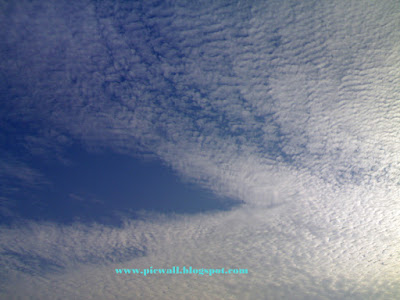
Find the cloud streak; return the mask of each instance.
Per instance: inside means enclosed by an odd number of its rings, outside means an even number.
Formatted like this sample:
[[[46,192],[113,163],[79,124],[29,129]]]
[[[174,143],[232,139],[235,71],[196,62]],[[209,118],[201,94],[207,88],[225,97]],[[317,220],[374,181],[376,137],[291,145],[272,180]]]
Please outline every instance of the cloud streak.
[[[187,293],[212,299],[260,298],[341,299],[389,298],[398,295],[399,187],[400,162],[396,155],[400,150],[399,136],[400,101],[399,10],[396,0],[376,3],[337,0],[329,3],[312,1],[298,2],[204,3],[200,6],[192,3],[80,2],[54,4],[29,2],[2,4],[1,77],[8,115],[15,123],[41,119],[45,128],[53,128],[67,139],[79,140],[89,149],[107,149],[139,156],[148,151],[179,172],[184,180],[195,182],[219,194],[244,201],[245,205],[235,211],[194,216],[147,216],[141,221],[127,221],[123,228],[115,229],[100,225],[86,226],[76,224],[66,227],[50,223],[35,223],[1,228],[2,263],[11,275],[2,295],[35,293],[36,298],[53,298],[56,288],[66,293],[59,296],[94,295],[99,298],[139,297],[176,299]],[[236,264],[254,271],[246,278],[137,278],[130,280],[110,274],[114,267],[129,265],[146,267],[156,264],[160,267],[171,265],[201,265],[205,267]],[[63,269],[52,273],[41,269],[40,262]],[[65,143],[54,139],[48,148]],[[176,285],[176,293],[168,288]]]

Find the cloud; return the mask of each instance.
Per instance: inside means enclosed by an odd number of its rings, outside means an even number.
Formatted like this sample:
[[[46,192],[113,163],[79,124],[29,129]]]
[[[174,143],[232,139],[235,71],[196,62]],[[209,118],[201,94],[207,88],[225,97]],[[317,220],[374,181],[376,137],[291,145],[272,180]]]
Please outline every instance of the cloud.
[[[337,204],[328,204],[321,210],[322,204],[304,200],[301,204],[271,209],[240,209],[236,211],[192,217],[179,217],[175,219],[151,216],[147,221],[132,221],[120,229],[108,229],[101,226],[94,228],[76,225],[66,228],[58,228],[50,224],[33,224],[22,234],[20,229],[2,230],[2,237],[18,236],[22,242],[6,243],[3,237],[2,246],[30,248],[30,255],[36,254],[47,259],[53,258],[53,264],[62,265],[63,269],[57,272],[48,271],[34,277],[28,276],[28,272],[16,272],[16,266],[7,271],[19,280],[27,278],[29,283],[21,293],[32,293],[38,298],[53,294],[63,298],[65,293],[70,296],[88,294],[102,298],[112,297],[118,295],[122,298],[145,295],[151,298],[163,297],[170,299],[192,292],[197,298],[202,296],[213,298],[219,294],[224,297],[242,298],[247,295],[251,298],[265,293],[273,298],[288,297],[297,294],[300,299],[315,298],[341,298],[363,299],[366,293],[380,297],[396,293],[395,285],[398,279],[396,228],[391,226],[399,219],[395,211],[390,215],[383,209],[376,209],[368,202],[366,210],[359,203],[338,211]],[[114,268],[149,268],[167,268],[172,265],[204,267],[240,267],[249,269],[249,277],[221,277],[213,276],[212,280],[190,276],[157,276],[128,278],[114,274]],[[116,250],[133,249],[146,244],[146,256],[129,253],[125,257],[110,255]],[[52,288],[30,290],[30,286],[42,281],[47,281]],[[376,232],[385,227],[383,235]],[[170,286],[175,286],[175,291],[171,291]],[[392,285],[392,289],[381,289]]]
[[[80,2],[49,4],[23,1],[2,5],[1,77],[7,79],[0,85],[6,101],[3,105],[16,123],[42,119],[44,128],[57,128],[57,134],[81,141],[88,149],[108,149],[134,155],[150,152],[181,174],[182,178],[202,185],[219,194],[242,200],[246,204],[234,211],[193,216],[170,217],[151,215],[139,221],[127,221],[121,229],[99,225],[87,226],[76,224],[66,227],[50,223],[34,223],[0,228],[3,274],[8,277],[3,296],[28,294],[40,299],[89,295],[98,298],[125,298],[138,297],[176,299],[185,294],[212,299],[259,298],[339,299],[392,298],[398,297],[399,185],[400,163],[396,155],[400,152],[398,124],[400,114],[399,97],[399,11],[396,1],[376,3],[337,0],[329,3],[306,2],[194,3]],[[156,277],[127,279],[112,273],[115,267],[134,266],[147,267],[157,264],[160,268],[172,265],[226,266],[237,264],[251,272],[248,277]]]

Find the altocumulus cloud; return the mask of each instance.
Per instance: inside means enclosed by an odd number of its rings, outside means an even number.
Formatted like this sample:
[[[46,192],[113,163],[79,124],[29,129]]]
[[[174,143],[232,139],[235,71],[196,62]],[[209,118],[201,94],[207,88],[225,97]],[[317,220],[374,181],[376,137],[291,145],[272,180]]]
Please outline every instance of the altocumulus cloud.
[[[1,2],[1,60],[2,122],[37,122],[42,142],[28,144],[35,153],[59,152],[68,139],[78,140],[89,149],[106,149],[134,155],[147,151],[161,159],[187,179],[220,194],[244,201],[244,205],[231,211],[185,216],[144,215],[141,220],[127,220],[121,228],[93,225],[28,222],[1,228],[2,297],[31,297],[40,299],[93,298],[104,299],[159,298],[254,299],[392,299],[400,296],[400,202],[400,130],[400,7],[398,1],[336,1],[254,1],[153,2],[27,1]],[[247,276],[214,277],[168,276],[138,277],[115,276],[114,267],[167,267],[171,265],[249,268]],[[16,162],[24,170],[35,172]],[[7,170],[13,169],[7,161]]]

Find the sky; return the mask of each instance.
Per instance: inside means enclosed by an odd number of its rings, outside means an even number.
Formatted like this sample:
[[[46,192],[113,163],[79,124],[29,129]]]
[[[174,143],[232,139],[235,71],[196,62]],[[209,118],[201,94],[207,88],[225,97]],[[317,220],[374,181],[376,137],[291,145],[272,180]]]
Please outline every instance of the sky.
[[[0,206],[0,298],[9,299],[398,299],[400,294],[400,2],[396,0],[268,1],[94,1],[0,0]],[[116,274],[115,268],[169,268],[173,266],[203,268],[248,269],[248,274],[203,276],[153,274],[148,276]]]

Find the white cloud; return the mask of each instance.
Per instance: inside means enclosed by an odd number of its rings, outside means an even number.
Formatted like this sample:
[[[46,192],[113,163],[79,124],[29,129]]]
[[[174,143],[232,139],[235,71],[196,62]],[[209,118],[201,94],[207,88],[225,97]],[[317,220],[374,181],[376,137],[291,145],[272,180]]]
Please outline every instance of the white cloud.
[[[7,92],[20,100],[11,108],[25,118],[41,118],[91,147],[106,147],[134,154],[143,149],[154,153],[183,176],[218,193],[243,200],[246,204],[233,212],[171,218],[150,215],[142,221],[130,221],[121,229],[102,226],[31,224],[11,228],[2,227],[1,241],[3,274],[8,276],[3,295],[32,295],[36,298],[129,298],[135,297],[172,299],[202,297],[213,299],[257,299],[261,298],[336,299],[394,298],[399,295],[399,215],[400,135],[398,131],[400,112],[399,11],[396,1],[375,2],[338,1],[331,2],[276,2],[244,4],[215,3],[194,8],[194,4],[176,5],[162,4],[154,9],[148,4],[83,4],[75,12],[71,4],[48,5],[37,11],[24,1],[10,9],[3,32],[6,47],[19,50],[0,65],[14,86],[25,84],[27,88]],[[253,272],[246,277],[136,277],[132,280],[113,274],[113,267],[150,266],[167,267],[172,264],[211,267],[239,264]],[[41,262],[57,269],[51,272],[40,266]],[[28,11],[38,12],[36,18],[29,16]]]

